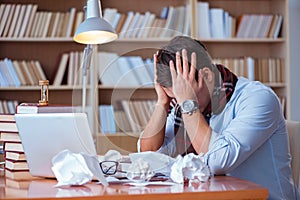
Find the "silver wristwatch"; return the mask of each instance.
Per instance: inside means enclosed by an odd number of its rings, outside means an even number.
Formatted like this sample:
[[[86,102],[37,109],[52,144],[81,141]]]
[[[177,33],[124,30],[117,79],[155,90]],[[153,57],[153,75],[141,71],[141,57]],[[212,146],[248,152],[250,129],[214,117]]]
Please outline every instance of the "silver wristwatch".
[[[191,100],[186,100],[183,102],[182,103],[180,106],[182,115],[183,114],[187,114],[191,115],[194,112],[199,109],[199,105],[197,101]]]

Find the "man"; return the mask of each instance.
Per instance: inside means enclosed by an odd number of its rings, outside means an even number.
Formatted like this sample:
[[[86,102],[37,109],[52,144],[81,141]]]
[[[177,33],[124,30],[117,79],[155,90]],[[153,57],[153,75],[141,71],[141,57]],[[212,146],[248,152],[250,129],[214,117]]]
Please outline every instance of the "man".
[[[155,78],[155,88],[158,98],[157,102],[151,117],[140,138],[138,145],[139,151],[157,151],[174,157],[179,154],[184,155],[188,153],[204,154],[205,161],[214,175],[226,174],[255,182],[269,189],[269,199],[296,199],[297,194],[292,178],[287,130],[280,103],[275,93],[269,88],[259,82],[251,81],[242,77],[238,77],[221,64],[213,64],[210,56],[205,47],[201,42],[185,36],[177,36],[165,47],[160,50],[154,56]]]

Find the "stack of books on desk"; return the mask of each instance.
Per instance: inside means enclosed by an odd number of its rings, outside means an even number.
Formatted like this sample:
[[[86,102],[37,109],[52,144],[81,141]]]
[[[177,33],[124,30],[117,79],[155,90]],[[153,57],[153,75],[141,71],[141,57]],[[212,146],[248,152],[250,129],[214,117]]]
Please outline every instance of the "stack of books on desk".
[[[17,126],[13,114],[0,114],[0,140],[3,144],[4,155],[5,169],[5,174],[6,178],[18,180],[25,180],[36,179],[29,172],[28,164],[27,163],[22,144],[18,132]]]

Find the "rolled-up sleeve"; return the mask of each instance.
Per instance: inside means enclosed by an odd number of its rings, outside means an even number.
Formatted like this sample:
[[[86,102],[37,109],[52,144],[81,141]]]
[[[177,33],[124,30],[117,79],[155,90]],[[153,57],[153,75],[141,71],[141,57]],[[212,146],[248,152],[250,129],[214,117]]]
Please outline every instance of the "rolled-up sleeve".
[[[212,173],[217,174],[226,174],[235,168],[243,162],[265,142],[268,140],[277,128],[277,115],[281,112],[277,110],[281,108],[278,99],[270,90],[263,89],[254,91],[245,91],[226,106],[220,117],[216,116],[217,127],[222,127],[215,131],[213,126],[212,128],[212,133],[208,151],[205,155],[205,160],[210,168]]]

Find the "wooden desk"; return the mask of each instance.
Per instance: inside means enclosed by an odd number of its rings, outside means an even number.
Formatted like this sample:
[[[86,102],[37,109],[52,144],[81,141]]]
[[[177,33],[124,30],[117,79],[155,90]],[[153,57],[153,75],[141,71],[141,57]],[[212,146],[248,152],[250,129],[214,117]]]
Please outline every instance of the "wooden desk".
[[[215,176],[207,182],[191,186],[190,187],[181,185],[165,186],[158,186],[136,187],[118,184],[110,185],[106,188],[94,182],[81,186],[60,188],[52,187],[57,183],[56,180],[48,180],[46,179],[29,181],[20,189],[9,186],[7,185],[5,177],[0,177],[0,199],[7,200],[20,199],[29,200],[27,199],[42,200],[58,199],[65,200],[72,198],[73,199],[82,199],[93,200],[97,199],[104,200],[144,200],[153,199],[166,200],[170,199],[174,200],[185,200],[198,199],[205,200],[228,199],[232,200],[237,199],[267,199],[268,195],[268,190],[256,184],[243,180],[231,177],[221,176]]]

